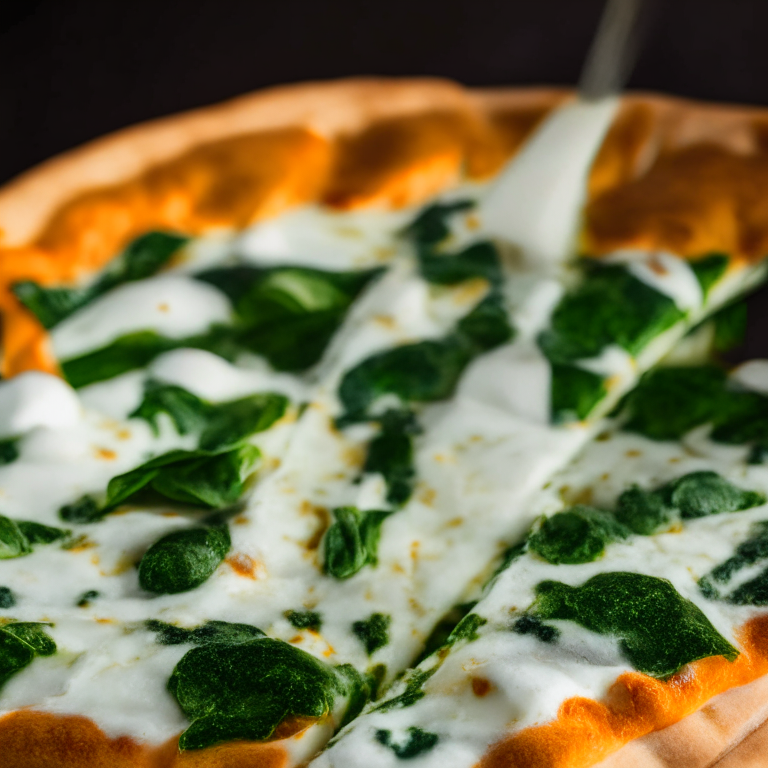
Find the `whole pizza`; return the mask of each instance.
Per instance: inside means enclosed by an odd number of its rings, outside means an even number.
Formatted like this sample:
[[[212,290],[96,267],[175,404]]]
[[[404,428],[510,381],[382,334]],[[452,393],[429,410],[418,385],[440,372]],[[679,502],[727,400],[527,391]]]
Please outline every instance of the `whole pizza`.
[[[427,768],[740,767],[765,765],[768,674],[768,360],[727,367],[722,353],[741,339],[748,319],[742,298],[768,275],[768,112],[639,94],[590,102],[556,89],[467,90],[446,81],[364,79],[278,88],[120,132],[50,161],[0,189],[0,308],[3,317],[0,416],[0,767],[7,768]]]

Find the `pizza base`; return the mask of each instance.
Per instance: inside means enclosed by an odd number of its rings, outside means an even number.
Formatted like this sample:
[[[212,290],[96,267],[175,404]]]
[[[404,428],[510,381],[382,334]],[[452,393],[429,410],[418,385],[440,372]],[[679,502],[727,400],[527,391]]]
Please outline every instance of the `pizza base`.
[[[511,89],[467,91],[447,81],[363,79],[275,88],[218,105],[130,128],[55,158],[0,189],[0,305],[5,315],[6,373],[51,366],[40,327],[20,310],[6,289],[10,282],[27,276],[48,283],[75,278],[97,268],[142,225],[160,195],[166,226],[187,224],[192,232],[246,224],[302,203],[323,201],[341,208],[368,206],[393,207],[415,204],[460,181],[463,171],[483,179],[499,169],[546,113],[571,95],[560,89]],[[697,104],[658,96],[628,96],[594,164],[590,180],[586,244],[598,253],[621,247],[668,247],[686,255],[717,247],[747,258],[768,249],[768,203],[759,194],[768,178],[768,111]],[[54,768],[58,766],[194,766],[283,768],[289,757],[280,743],[232,745],[179,755],[174,743],[153,749],[126,738],[110,739],[87,719],[24,711],[0,718],[0,753],[7,768]],[[664,730],[638,739],[600,764],[605,768],[668,766],[687,768],[763,765],[768,738],[768,678],[719,695],[699,711]],[[252,139],[278,159],[253,169],[245,219],[227,220],[227,202],[210,195],[217,170],[231,167],[238,140],[248,150]],[[667,184],[671,169],[687,181],[660,198],[655,193]],[[696,184],[697,173],[717,172],[717,186]],[[397,151],[382,162],[369,163],[392,145]],[[83,238],[91,245],[86,259],[79,259]],[[230,142],[228,155],[216,142]]]

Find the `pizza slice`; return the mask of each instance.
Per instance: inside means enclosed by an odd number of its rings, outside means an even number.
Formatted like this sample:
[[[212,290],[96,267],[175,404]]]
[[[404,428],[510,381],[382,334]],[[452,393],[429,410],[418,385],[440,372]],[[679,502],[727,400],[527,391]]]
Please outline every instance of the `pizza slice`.
[[[686,105],[630,100],[615,121],[593,165],[583,238],[590,259],[538,261],[486,228],[487,180],[563,93],[469,94],[445,84],[364,82],[279,91],[119,136],[21,180],[1,195],[5,375],[16,377],[0,386],[1,412],[8,415],[0,479],[6,559],[0,572],[6,672],[0,696],[0,744],[11,765],[71,765],[302,764],[417,657],[441,618],[538,514],[529,499],[599,428],[599,419],[690,327],[762,278],[760,219],[753,198],[728,186],[703,196],[686,184],[659,210],[652,179],[673,177],[686,142],[721,141],[706,166],[737,178],[743,163],[730,138],[758,135],[751,117],[727,112],[731,134]],[[671,152],[648,158],[648,147],[661,136]],[[575,218],[585,201],[577,194],[564,214]],[[702,227],[713,204],[719,226]],[[657,228],[658,217],[681,224]]]
[[[768,482],[760,451],[768,427],[767,370],[765,361],[751,362],[736,370],[729,379],[716,367],[661,368],[648,376],[627,400],[623,414],[540,494],[533,506],[542,515],[524,539],[508,551],[480,601],[473,605],[441,646],[344,731],[313,765],[336,766],[362,763],[386,766],[417,758],[422,765],[544,766],[709,765],[767,716],[763,676],[768,668],[766,637],[766,494]],[[642,736],[664,729],[715,699],[708,709],[653,739]]]

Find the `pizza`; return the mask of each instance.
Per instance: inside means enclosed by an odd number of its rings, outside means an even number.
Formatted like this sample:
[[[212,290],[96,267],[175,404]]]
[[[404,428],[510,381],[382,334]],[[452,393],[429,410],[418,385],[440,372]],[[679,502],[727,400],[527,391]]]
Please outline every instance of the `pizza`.
[[[713,355],[744,321],[741,296],[764,281],[768,233],[766,113],[641,95],[588,104],[558,89],[468,91],[447,82],[363,80],[282,88],[121,132],[51,161],[0,190],[2,351],[0,416],[0,753],[9,768],[76,766],[348,766],[395,763],[570,766],[657,764],[709,765],[725,753],[746,756],[768,711],[765,599],[768,373],[759,360],[728,373]]]

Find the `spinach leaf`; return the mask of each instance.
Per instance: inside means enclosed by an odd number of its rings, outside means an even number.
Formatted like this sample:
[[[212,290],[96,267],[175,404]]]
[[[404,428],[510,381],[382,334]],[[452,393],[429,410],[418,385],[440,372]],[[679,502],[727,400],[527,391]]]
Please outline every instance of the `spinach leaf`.
[[[389,642],[389,628],[391,624],[391,616],[380,613],[373,613],[367,619],[354,622],[352,625],[352,631],[364,645],[366,652],[369,656],[379,649],[386,646]]]
[[[204,451],[188,451],[176,450],[155,458],[135,469],[111,479],[107,487],[106,500],[99,511],[102,516],[126,501],[139,491],[147,487],[174,501],[213,508],[225,507],[235,502],[243,492],[246,480],[253,471],[260,456],[259,449],[249,443],[226,452],[212,455]]]
[[[726,585],[738,572],[763,560],[768,560],[768,522],[763,521],[753,525],[750,537],[738,546],[734,555],[714,568],[710,573],[699,581],[699,586],[703,594],[710,599],[723,599],[733,604],[760,606],[768,605],[768,567],[755,577],[741,584],[728,595],[722,595],[720,587]]]
[[[512,340],[515,332],[509,322],[502,294],[498,290],[493,290],[456,324],[456,332],[459,342],[465,345],[470,349],[473,358]]]
[[[89,607],[92,601],[100,596],[100,593],[96,590],[88,590],[81,595],[76,602],[77,607],[85,608]]]
[[[71,386],[77,389],[99,381],[107,380],[132,370],[144,367],[160,354],[185,345],[180,341],[163,337],[153,331],[138,331],[120,337],[106,346],[77,357],[62,361],[60,365],[63,375]]]
[[[38,656],[50,656],[56,652],[56,646],[54,642],[45,632],[46,624],[30,622],[14,622],[0,625],[0,688],[15,674],[27,666]]]
[[[381,473],[387,485],[387,501],[396,506],[401,506],[410,498],[415,482],[415,472],[413,454],[413,436],[421,431],[413,413],[409,411],[390,409],[380,418],[381,432],[368,444],[368,452],[363,469],[364,473]]]
[[[5,586],[0,586],[0,609],[9,609],[15,606],[17,602],[16,597],[11,589]]]
[[[335,521],[329,528],[324,539],[324,569],[327,574],[339,579],[349,578],[368,564],[375,566],[377,562],[377,551],[381,526],[391,512],[375,510],[363,512],[354,507],[341,507],[333,510]]]
[[[11,438],[0,440],[0,466],[9,464],[16,460],[19,456],[18,443],[18,438]]]
[[[302,267],[281,267],[262,270],[244,267],[230,269],[218,269],[199,274],[197,278],[215,285],[226,292],[233,301],[238,318],[237,339],[242,347],[263,356],[278,370],[302,371],[317,363],[332,337],[344,319],[352,303],[367,284],[382,273],[380,269],[349,272],[334,272]]]
[[[481,278],[488,280],[493,286],[502,283],[503,275],[497,249],[491,242],[480,242],[471,245],[457,253],[441,253],[428,249],[420,249],[419,254],[419,265],[422,276],[430,283],[442,285],[454,285],[468,279]]]
[[[141,403],[134,411],[129,414],[129,418],[140,418],[148,422],[154,434],[159,435],[158,416],[163,413],[169,416],[179,434],[183,435],[194,432],[202,431],[207,422],[209,407],[207,403],[184,388],[150,379],[144,384],[144,395]]]
[[[512,626],[512,630],[516,633],[522,635],[533,635],[538,641],[546,643],[554,643],[558,641],[560,637],[560,630],[550,625],[545,624],[537,615],[525,614],[517,619]]]
[[[714,350],[719,353],[724,353],[740,346],[745,342],[748,320],[748,304],[744,301],[740,301],[728,305],[717,312],[711,317],[714,324]]]
[[[307,653],[284,642],[267,637],[233,644],[217,643],[207,644],[189,650],[176,666],[167,686],[191,724],[179,739],[179,748],[183,750],[204,748],[218,743],[239,739],[258,741],[269,739],[285,718],[298,717],[321,718],[329,714],[338,695],[348,695],[348,676],[338,672]]]
[[[488,623],[486,619],[474,613],[468,613],[455,627],[446,640],[446,645],[452,645],[462,640],[471,641],[478,639],[478,629]]]
[[[699,471],[687,474],[653,491],[646,491],[634,486],[623,492],[617,501],[616,519],[637,534],[650,535],[670,525],[676,521],[745,510],[765,503],[766,498],[764,494],[739,488],[712,471]]]
[[[439,738],[437,734],[425,731],[417,727],[408,727],[408,739],[402,743],[398,743],[392,740],[392,734],[390,730],[377,729],[374,736],[378,742],[389,749],[400,759],[409,759],[417,757],[433,749],[438,742]]]
[[[308,610],[300,611],[290,610],[285,612],[285,616],[292,626],[298,629],[308,629],[318,632],[322,625],[322,618],[320,613]]]
[[[678,367],[661,368],[647,373],[625,399],[625,409],[628,419],[623,428],[628,431],[636,432],[655,440],[671,440],[678,439],[695,427],[710,422],[721,409],[725,394],[726,374],[714,366]]]
[[[151,232],[134,240],[119,257],[113,260],[94,283],[87,287],[71,288],[54,287],[46,288],[32,281],[15,282],[11,287],[16,296],[38,319],[45,328],[51,329],[79,309],[108,291],[124,283],[143,279],[154,275],[189,238],[163,232]]]
[[[71,531],[46,525],[32,521],[17,520],[16,523],[20,531],[26,538],[29,544],[33,546],[47,544],[62,540],[70,535]]]
[[[461,200],[448,203],[435,203],[420,211],[418,215],[403,231],[404,236],[413,240],[420,246],[435,246],[449,236],[450,230],[448,224],[448,220],[453,214],[471,209],[475,206],[475,202],[471,200]]]
[[[418,701],[425,696],[424,686],[426,683],[437,670],[437,665],[427,670],[417,669],[412,670],[407,677],[404,691],[398,695],[382,702],[372,709],[372,711],[386,712],[392,709],[405,708],[413,705]]]
[[[66,537],[71,532],[30,521],[19,521],[0,515],[0,560],[18,557],[30,554],[34,545],[51,543]]]
[[[561,299],[551,318],[551,327],[540,335],[539,342],[541,349],[551,362],[563,364],[598,356],[609,345],[616,344],[635,356],[654,338],[683,319],[685,315],[670,297],[656,290],[635,277],[623,266],[585,262],[583,281]]]
[[[289,402],[285,396],[274,393],[260,393],[236,400],[215,405],[210,408],[207,424],[201,435],[199,447],[202,451],[219,452],[232,449],[250,436],[269,428],[284,415]]]
[[[4,516],[0,516],[0,560],[14,558],[26,555],[32,551],[28,540],[20,530],[16,522]]]
[[[59,510],[58,515],[63,520],[70,523],[85,524],[97,522],[106,514],[96,499],[90,495],[84,495],[74,502],[63,506]]]
[[[152,619],[146,621],[145,625],[147,629],[156,633],[156,642],[162,645],[173,645],[186,644],[201,645],[222,643],[223,644],[234,644],[246,642],[265,636],[261,630],[251,625],[212,620],[191,629],[181,627]]]
[[[729,513],[740,511],[764,504],[767,497],[762,493],[744,490],[732,484],[713,471],[698,471],[686,475],[674,481],[661,491],[668,499],[668,503],[679,510],[683,519],[698,518],[714,514]]]
[[[434,626],[430,634],[424,642],[421,652],[412,665],[417,666],[436,651],[447,644],[453,644],[456,640],[464,639],[463,635],[464,629],[458,630],[462,633],[462,637],[451,638],[454,632],[462,624],[462,620],[471,612],[477,601],[472,601],[456,605],[443,616]],[[473,626],[475,619],[472,619],[466,627],[470,635],[475,634],[475,630],[481,625]],[[476,639],[473,636],[465,639]],[[475,614],[477,620],[481,618]]]
[[[712,253],[697,259],[689,261],[688,264],[696,277],[701,287],[704,298],[706,299],[711,289],[720,279],[725,273],[728,267],[729,259],[728,255],[717,253]]]
[[[556,424],[575,421],[580,421],[586,419],[596,406],[603,400],[607,393],[607,389],[603,377],[588,370],[571,365],[552,363],[551,368],[551,380],[550,405],[552,422]]]
[[[174,594],[195,589],[207,580],[224,560],[231,546],[231,540],[227,527],[224,525],[189,529],[172,532],[162,537],[149,548],[142,558],[139,565],[139,582],[142,589],[159,594]]]
[[[620,494],[615,515],[619,522],[637,534],[642,535],[651,535],[670,526],[675,516],[675,511],[666,501],[663,494],[653,491],[646,491],[635,485]]]
[[[759,461],[768,443],[768,398],[758,393],[729,388],[725,373],[712,365],[694,368],[665,368],[646,374],[634,391],[627,396],[624,410],[629,417],[623,429],[636,432],[656,440],[677,439],[695,427],[708,423],[712,423],[711,440],[729,444],[753,444],[752,461]]]
[[[424,341],[400,346],[370,356],[345,373],[339,387],[339,396],[346,413],[346,421],[363,420],[371,407],[380,396],[387,394],[394,394],[403,402],[427,402],[446,399],[452,395],[462,373],[472,356],[471,350],[455,336],[450,336],[445,339]]]
[[[284,414],[289,402],[284,395],[273,393],[261,393],[230,401],[214,404],[203,400],[182,387],[149,380],[145,385],[144,397],[140,405],[130,416],[144,419],[152,426],[154,433],[158,433],[158,416],[165,412],[171,419],[180,435],[200,431],[199,449],[216,454],[234,448],[251,435],[269,428]]]
[[[370,409],[381,395],[395,395],[402,403],[438,401],[451,396],[466,366],[477,356],[511,340],[515,333],[509,322],[501,293],[493,287],[488,295],[457,323],[454,331],[441,339],[423,341],[396,347],[377,353],[365,359],[345,373],[339,387],[339,396],[346,413],[338,420],[340,425],[371,418]]]
[[[732,662],[738,655],[738,651],[718,633],[706,616],[695,604],[681,596],[667,580],[636,573],[613,572],[596,575],[576,588],[556,581],[543,581],[536,586],[536,600],[528,613],[541,620],[565,620],[572,621],[593,632],[618,638],[620,649],[635,669],[661,679],[672,676],[688,663],[711,656],[722,656]]]
[[[539,527],[528,539],[528,548],[545,560],[554,564],[577,564],[591,562],[601,557],[608,543],[629,537],[630,530],[620,523],[609,513],[582,505],[577,505],[566,511],[560,512],[542,521]]]

